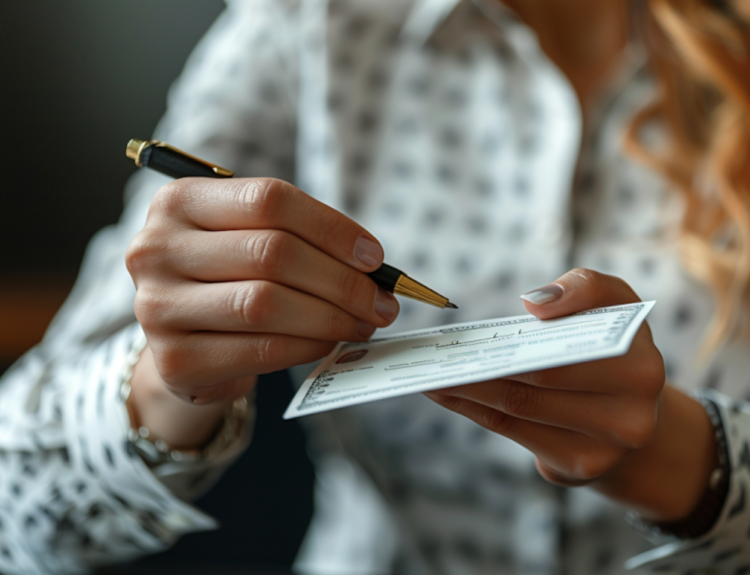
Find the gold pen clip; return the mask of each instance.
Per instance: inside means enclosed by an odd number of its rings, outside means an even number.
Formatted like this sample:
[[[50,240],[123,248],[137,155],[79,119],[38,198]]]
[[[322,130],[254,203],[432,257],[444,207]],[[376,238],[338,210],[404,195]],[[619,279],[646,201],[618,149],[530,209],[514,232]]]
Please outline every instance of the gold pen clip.
[[[229,177],[233,176],[234,172],[220,166],[213,164],[168,144],[157,140],[145,141],[137,139],[131,139],[128,144],[126,150],[126,157],[133,159],[138,167],[142,167],[140,160],[140,155],[144,149],[150,146],[162,147],[170,149],[182,155],[207,166],[220,176]]]

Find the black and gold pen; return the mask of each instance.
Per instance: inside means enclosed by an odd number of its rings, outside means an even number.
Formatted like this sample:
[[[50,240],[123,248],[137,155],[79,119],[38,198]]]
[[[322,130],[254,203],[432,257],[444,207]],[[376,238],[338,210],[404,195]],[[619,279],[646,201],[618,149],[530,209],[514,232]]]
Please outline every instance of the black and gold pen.
[[[227,178],[233,177],[233,172],[198,158],[158,140],[147,141],[131,138],[126,149],[127,157],[134,160],[137,167],[147,167],[174,178],[191,177]],[[384,263],[375,271],[367,274],[378,286],[394,294],[406,297],[441,308],[457,309],[457,306],[441,295],[413,279],[396,268]]]

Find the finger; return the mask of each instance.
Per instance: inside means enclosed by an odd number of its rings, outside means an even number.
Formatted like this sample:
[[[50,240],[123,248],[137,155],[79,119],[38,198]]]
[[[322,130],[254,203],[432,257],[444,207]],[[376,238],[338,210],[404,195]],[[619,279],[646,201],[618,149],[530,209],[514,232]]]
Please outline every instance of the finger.
[[[198,331],[272,333],[329,341],[365,341],[376,331],[374,326],[355,317],[332,304],[313,296],[276,283],[260,280],[206,284],[194,283],[185,283],[170,289],[166,297],[179,301],[179,305],[164,303],[160,314],[151,309],[150,315],[157,318],[158,326],[143,325],[147,329],[164,329],[188,332]],[[137,317],[143,316],[143,303],[139,301],[137,305]]]
[[[174,393],[192,396],[205,396],[207,392],[224,383],[254,375],[264,374],[315,361],[325,356],[335,347],[336,343],[278,334],[255,334],[201,332],[161,337],[149,342],[160,377]]]
[[[219,384],[202,387],[200,392],[185,393],[167,385],[166,388],[174,395],[189,403],[196,405],[205,405],[217,403],[227,404],[226,403],[247,395],[255,389],[258,381],[258,375],[251,375],[228,380]]]
[[[592,480],[586,480],[576,479],[566,476],[550,467],[537,457],[536,459],[536,467],[538,472],[544,479],[550,483],[565,487],[580,487],[589,484]]]
[[[172,265],[182,276],[206,282],[216,282],[259,279],[272,281],[318,297],[377,327],[384,327],[390,324],[398,314],[399,306],[395,297],[381,289],[365,274],[339,261],[290,233],[277,230],[240,230],[211,233],[196,231],[186,233],[180,248],[171,261],[163,265]]]
[[[183,178],[161,188],[154,199],[149,216],[154,225],[162,224],[163,216],[182,218],[203,229],[215,231],[237,229],[280,229],[294,234],[340,261],[365,272],[375,271],[383,262],[383,249],[373,235],[348,217],[306,194],[289,183],[269,178],[244,178],[217,180],[200,178]]]
[[[653,434],[656,421],[655,400],[649,401],[632,397],[626,398],[606,394],[544,389],[509,380],[496,380],[450,388],[432,392],[437,396],[454,397],[474,402],[516,418],[577,432],[601,442],[618,445],[630,449],[637,449],[646,444]]]
[[[495,433],[505,436],[532,451],[545,466],[555,471],[558,475],[574,483],[591,481],[609,470],[627,454],[628,450],[613,446],[604,445],[591,438],[577,432],[546,425],[514,417],[497,410],[466,399],[442,395],[431,392],[424,394],[440,405],[470,419],[481,426]]]
[[[590,270],[578,268],[568,272],[551,284],[526,293],[521,296],[528,311],[541,319],[551,319],[595,308],[638,302],[641,300],[628,284],[619,278]]]
[[[658,396],[665,382],[663,359],[646,332],[640,330],[636,335],[628,352],[621,356],[508,376],[512,380],[543,388],[616,394],[627,396],[633,395]]]

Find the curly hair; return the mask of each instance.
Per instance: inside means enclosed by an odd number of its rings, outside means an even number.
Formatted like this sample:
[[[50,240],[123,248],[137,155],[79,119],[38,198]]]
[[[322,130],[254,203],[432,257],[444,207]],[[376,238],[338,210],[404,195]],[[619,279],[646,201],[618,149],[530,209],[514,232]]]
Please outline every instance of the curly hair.
[[[626,151],[639,160],[664,175],[683,198],[685,211],[681,222],[679,246],[684,266],[689,273],[712,288],[716,303],[714,319],[705,336],[702,352],[703,358],[740,334],[742,326],[747,327],[750,274],[750,0],[647,0],[646,9],[642,11],[643,34],[658,87],[658,96],[632,120],[626,136]],[[656,147],[646,144],[640,136],[644,128],[657,121],[666,131],[666,141]]]

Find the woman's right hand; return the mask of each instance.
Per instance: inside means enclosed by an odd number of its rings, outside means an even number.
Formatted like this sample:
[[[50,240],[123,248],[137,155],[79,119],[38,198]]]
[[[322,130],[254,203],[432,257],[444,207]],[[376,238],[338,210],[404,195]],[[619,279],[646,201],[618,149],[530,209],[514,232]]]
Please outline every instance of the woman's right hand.
[[[246,394],[253,387],[257,375],[311,362],[328,354],[338,341],[366,341],[378,327],[390,325],[400,311],[396,298],[378,287],[364,272],[372,272],[383,263],[383,250],[375,238],[357,223],[285,182],[272,179],[224,179],[184,178],[164,186],[154,197],[144,229],[131,241],[125,260],[136,287],[135,314],[145,333],[160,378],[172,393],[196,403],[225,402]]]

